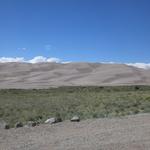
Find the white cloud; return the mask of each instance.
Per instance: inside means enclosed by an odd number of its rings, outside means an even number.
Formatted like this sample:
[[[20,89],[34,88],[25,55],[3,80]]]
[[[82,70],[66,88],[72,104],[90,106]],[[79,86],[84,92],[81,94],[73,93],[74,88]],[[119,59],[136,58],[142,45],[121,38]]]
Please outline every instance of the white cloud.
[[[46,62],[47,58],[46,58],[42,56],[37,56],[32,59],[27,61],[27,62],[32,63],[37,63]]]
[[[63,64],[67,64],[72,62],[70,61],[65,61],[61,62]]]
[[[125,64],[129,66],[132,66],[137,68],[141,68],[141,69],[150,69],[150,63],[124,63]],[[104,64],[121,64],[121,63],[116,63],[116,62],[100,62]],[[122,63],[123,64],[123,63]]]
[[[27,48],[22,48],[23,51],[27,50]]]
[[[58,58],[49,58],[48,57],[47,62],[57,62],[58,63],[62,61]]]
[[[133,66],[139,68],[146,69],[150,69],[150,63],[128,63],[125,65]]]
[[[24,47],[22,48],[18,48],[18,50],[25,51],[28,49]]]
[[[0,60],[1,63],[14,62],[25,62],[24,58],[20,57],[13,58],[11,57],[1,57]]]
[[[67,63],[71,63],[71,61],[62,61],[61,59],[53,57],[49,57],[49,58],[42,56],[37,56],[32,59],[28,60],[24,59],[26,58],[20,57],[0,57],[0,63],[16,62],[25,63],[33,63],[31,64],[40,63],[53,62],[67,64]],[[150,63],[124,63],[129,66],[133,66],[139,68],[146,69],[150,69]],[[122,63],[108,62],[101,62],[99,63],[108,64],[120,64]]]
[[[32,63],[38,63],[51,62],[57,62],[57,63],[62,61],[58,58],[55,58],[51,57],[53,58],[48,58],[41,56],[37,56],[32,59],[27,61],[27,62]]]
[[[34,58],[29,60],[25,60],[25,58],[21,57],[15,57],[17,58],[9,57],[1,57],[0,59],[0,63],[16,62],[27,63],[34,63],[32,64],[37,63],[51,62],[55,62],[58,63],[62,61],[58,58],[53,58],[55,57],[49,58],[48,58],[41,56],[37,56],[35,57]]]
[[[101,62],[99,63],[106,64],[117,64],[119,63],[113,62]]]

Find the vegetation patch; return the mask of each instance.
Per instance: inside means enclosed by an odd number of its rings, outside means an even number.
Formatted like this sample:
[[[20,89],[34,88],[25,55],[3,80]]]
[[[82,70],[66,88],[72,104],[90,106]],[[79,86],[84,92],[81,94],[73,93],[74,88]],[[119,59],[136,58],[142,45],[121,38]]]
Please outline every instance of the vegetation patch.
[[[150,112],[150,86],[117,86],[115,87],[63,87],[46,89],[42,89],[22,90],[18,89],[0,90],[0,119],[5,121],[12,127],[17,122],[23,122],[24,124],[30,121],[39,121],[43,122],[50,117],[56,117],[58,116],[65,120],[66,119],[70,119],[72,116],[77,115],[82,119],[92,118],[109,117],[118,117],[126,115],[141,113],[145,113]]]

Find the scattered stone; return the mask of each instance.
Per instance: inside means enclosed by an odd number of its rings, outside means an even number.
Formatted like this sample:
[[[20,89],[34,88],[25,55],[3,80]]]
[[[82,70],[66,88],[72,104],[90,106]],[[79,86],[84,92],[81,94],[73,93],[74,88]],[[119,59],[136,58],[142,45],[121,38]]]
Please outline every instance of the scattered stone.
[[[30,127],[28,125],[24,125],[25,129],[26,128]]]
[[[33,121],[29,121],[27,124],[28,127],[34,127],[38,124],[37,123]]]
[[[0,121],[0,128],[3,129],[9,129],[10,127],[5,121],[1,120]]]
[[[46,120],[45,123],[48,124],[53,124],[57,121],[56,120],[55,118],[50,118]]]
[[[55,124],[56,123],[62,122],[62,119],[59,117],[58,117],[54,120],[56,120]]]
[[[41,122],[42,121],[36,121],[36,126],[39,126]]]
[[[7,124],[5,124],[4,128],[6,129],[10,129],[10,126]]]
[[[79,116],[73,116],[70,121],[73,122],[79,122],[80,120]]]
[[[23,125],[21,122],[17,122],[15,125],[15,128],[19,128],[24,126]]]
[[[46,124],[52,124],[60,122],[62,122],[62,120],[59,116],[58,118],[50,118],[45,121]]]

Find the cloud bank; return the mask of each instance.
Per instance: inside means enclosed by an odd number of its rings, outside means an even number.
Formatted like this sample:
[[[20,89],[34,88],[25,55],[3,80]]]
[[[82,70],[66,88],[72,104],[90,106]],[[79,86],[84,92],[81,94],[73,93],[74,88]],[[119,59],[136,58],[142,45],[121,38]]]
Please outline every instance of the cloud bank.
[[[127,65],[132,66],[139,68],[146,69],[150,69],[150,63],[127,63]]]
[[[37,63],[51,62],[55,62],[58,63],[62,61],[58,58],[53,58],[55,57],[49,58],[48,58],[41,56],[37,56],[32,59],[27,61],[29,63],[34,63],[32,64]]]
[[[28,60],[24,59],[26,58],[20,57],[15,57],[17,58],[9,57],[0,57],[0,63],[6,63],[13,62],[28,63],[33,63],[31,64],[40,63],[52,62],[61,63],[65,63],[63,64],[68,63],[72,62],[71,61],[65,62],[58,58],[52,57],[48,58],[43,56],[37,56],[32,59]],[[150,69],[150,63],[124,63],[129,66],[133,66],[139,68],[146,69]],[[110,64],[117,64],[114,62],[101,62],[99,63]]]
[[[100,63],[107,64],[124,64],[130,66],[136,67],[137,68],[146,69],[150,69],[150,63],[123,63],[109,62],[102,62]]]
[[[1,57],[0,59],[0,63],[6,63],[13,62],[28,63],[33,63],[31,64],[39,63],[54,62],[58,63],[62,61],[58,58],[53,58],[55,57],[49,58],[48,58],[41,56],[37,56],[32,59],[28,60],[24,59],[26,58],[20,57],[13,58],[11,57]]]
[[[22,58],[18,57],[14,58],[10,57],[1,57],[0,59],[0,63],[14,62],[25,62],[24,58],[20,57]]]

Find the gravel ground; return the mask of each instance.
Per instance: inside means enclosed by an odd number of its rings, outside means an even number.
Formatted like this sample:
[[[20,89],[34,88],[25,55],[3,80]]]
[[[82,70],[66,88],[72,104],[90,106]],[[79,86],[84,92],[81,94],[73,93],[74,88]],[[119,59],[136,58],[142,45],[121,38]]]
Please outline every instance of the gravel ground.
[[[42,125],[35,127],[14,129],[6,130],[0,129],[0,150],[150,150],[150,114],[139,114],[141,115],[136,115],[120,118],[116,118],[108,119],[110,118],[100,119],[91,119],[82,121],[78,123],[67,121],[60,123],[52,125]]]

